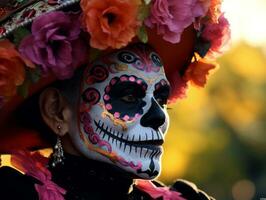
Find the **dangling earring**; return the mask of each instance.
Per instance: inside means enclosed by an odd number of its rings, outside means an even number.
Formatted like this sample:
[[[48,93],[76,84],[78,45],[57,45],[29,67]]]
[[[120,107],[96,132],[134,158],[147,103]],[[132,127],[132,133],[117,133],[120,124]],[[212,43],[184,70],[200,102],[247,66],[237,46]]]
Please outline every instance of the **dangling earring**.
[[[54,150],[52,156],[52,167],[56,167],[59,164],[63,164],[64,157],[64,153],[60,137],[58,135],[57,137],[57,141],[55,147],[54,145]],[[61,126],[59,125],[58,124],[57,128],[60,133],[61,130]]]

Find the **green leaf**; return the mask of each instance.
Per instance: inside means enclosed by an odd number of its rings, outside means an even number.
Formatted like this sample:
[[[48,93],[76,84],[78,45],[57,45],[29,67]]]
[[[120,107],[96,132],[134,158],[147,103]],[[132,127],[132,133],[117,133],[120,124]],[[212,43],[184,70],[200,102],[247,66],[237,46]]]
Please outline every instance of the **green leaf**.
[[[139,11],[138,20],[143,21],[150,15],[150,4],[147,4],[146,1],[144,0],[145,2],[146,3],[144,3],[140,6]]]
[[[19,95],[25,98],[28,96],[28,91],[31,84],[34,83],[38,82],[41,76],[41,72],[39,68],[34,68],[36,69],[26,69],[26,75],[25,80],[22,85],[21,85],[17,87],[17,91]]]
[[[18,87],[17,90],[18,94],[24,98],[26,98],[28,95],[28,89],[30,84],[29,80],[26,79],[23,84]]]
[[[90,53],[89,57],[90,61],[94,61],[95,60],[100,56],[101,52],[101,50],[93,48],[90,49]]]
[[[141,42],[146,43],[148,42],[148,37],[147,32],[145,26],[141,26],[138,31],[137,35]]]
[[[28,29],[27,29],[23,27],[18,28],[13,34],[14,36],[14,41],[13,41],[16,46],[20,46],[19,45],[23,38],[24,38],[31,33],[30,32]]]
[[[34,83],[38,82],[41,76],[41,72],[39,68],[34,68],[36,69],[30,69],[26,71],[26,75],[27,79],[31,81],[33,83]]]

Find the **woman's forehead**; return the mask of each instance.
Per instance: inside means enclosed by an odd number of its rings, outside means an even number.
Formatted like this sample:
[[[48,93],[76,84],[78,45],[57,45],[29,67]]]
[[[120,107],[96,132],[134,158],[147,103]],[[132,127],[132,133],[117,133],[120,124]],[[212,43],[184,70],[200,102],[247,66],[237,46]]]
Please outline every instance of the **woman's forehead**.
[[[163,62],[160,57],[153,48],[147,45],[141,44],[134,44],[120,50],[115,51],[110,54],[101,57],[96,60],[92,63],[90,67],[92,68],[97,65],[103,65],[108,69],[110,73],[128,73],[133,75],[137,75],[139,74],[144,75],[150,77],[158,76],[162,75],[165,76],[164,68],[163,66]]]

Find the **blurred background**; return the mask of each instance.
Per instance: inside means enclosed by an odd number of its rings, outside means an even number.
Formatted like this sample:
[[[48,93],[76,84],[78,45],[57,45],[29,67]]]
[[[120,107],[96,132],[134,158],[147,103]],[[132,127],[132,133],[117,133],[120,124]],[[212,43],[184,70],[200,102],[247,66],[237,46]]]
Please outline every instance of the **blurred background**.
[[[266,23],[266,0],[224,0],[224,11],[231,24],[232,32],[232,42],[231,49],[224,56],[219,59],[220,69],[210,77],[206,89],[191,88],[186,99],[170,106],[169,112],[171,121],[170,129],[166,137],[165,150],[163,158],[163,170],[159,179],[169,184],[178,178],[186,179],[196,183],[198,187],[204,190],[218,200],[259,200],[266,197]]]
[[[178,178],[186,179],[196,183],[198,187],[202,189],[219,200],[259,200],[266,197],[266,73],[266,0],[224,0],[224,10],[232,28],[232,43],[231,48],[224,56],[219,59],[220,69],[210,77],[207,87],[203,89],[191,88],[186,99],[170,106],[169,112],[172,124],[166,137],[165,150],[163,158],[163,171],[158,179],[169,185]],[[2,164],[8,164],[8,157],[4,157]]]

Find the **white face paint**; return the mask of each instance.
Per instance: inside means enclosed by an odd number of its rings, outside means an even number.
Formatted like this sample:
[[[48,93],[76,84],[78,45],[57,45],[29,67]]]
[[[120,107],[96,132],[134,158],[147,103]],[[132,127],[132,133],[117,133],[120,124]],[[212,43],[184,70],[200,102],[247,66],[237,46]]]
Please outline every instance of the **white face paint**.
[[[118,51],[102,58],[96,61],[85,70],[84,77],[81,87],[81,93],[79,109],[77,116],[77,125],[69,132],[76,147],[83,154],[89,158],[113,164],[128,172],[136,177],[147,179],[155,178],[160,173],[160,160],[162,152],[162,145],[168,126],[168,116],[164,105],[167,101],[170,89],[159,57],[150,47],[139,44]]]

